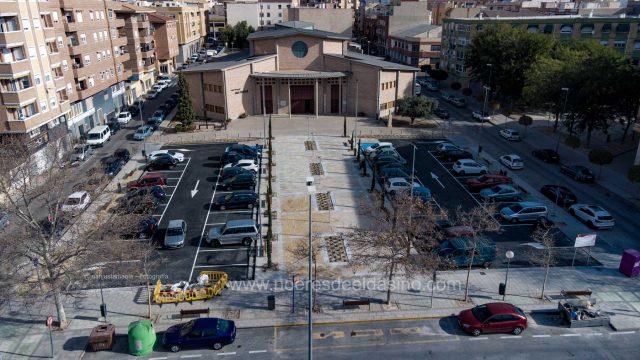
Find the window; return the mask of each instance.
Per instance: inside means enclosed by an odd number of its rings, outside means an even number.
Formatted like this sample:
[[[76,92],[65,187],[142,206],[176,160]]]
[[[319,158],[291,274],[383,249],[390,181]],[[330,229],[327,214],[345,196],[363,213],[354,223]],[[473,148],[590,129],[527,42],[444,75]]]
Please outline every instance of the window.
[[[563,24],[560,29],[560,33],[563,34],[571,34],[573,31],[573,25],[571,24]]]
[[[108,16],[110,19],[113,18],[113,11],[112,9],[108,9]]]
[[[610,33],[612,25],[613,24],[608,23],[606,23],[602,25],[602,33]]]
[[[45,46],[39,46],[39,50],[40,56],[45,56],[47,55],[47,51]]]
[[[80,43],[83,44],[87,44],[86,34],[82,33],[80,35]]]
[[[543,29],[543,33],[548,34],[552,34],[554,30],[554,25],[552,24],[546,24]]]
[[[36,29],[40,29],[41,27],[41,23],[39,18],[33,18],[33,28]]]
[[[60,22],[59,21],[59,17],[57,11],[53,11],[51,14],[53,22],[56,23]]]
[[[97,42],[98,40],[97,32],[96,34],[94,31],[93,36],[94,42]]]
[[[615,41],[614,43],[614,47],[615,49],[624,50],[626,47],[626,41]]]
[[[31,58],[35,58],[37,55],[36,48],[34,47],[29,47],[29,57]]]
[[[45,80],[46,82],[50,82],[52,81],[51,74],[52,73],[46,72],[45,75]]]
[[[36,110],[34,102],[21,108],[17,111],[19,119],[25,119],[32,116],[36,114]]]
[[[28,18],[22,18],[23,31],[24,30],[30,30],[30,22]]]
[[[76,10],[75,12],[75,16],[76,22],[83,22],[82,11],[80,10]]]
[[[636,40],[635,42],[634,40],[634,50],[640,50],[640,40]]]
[[[50,102],[51,108],[56,108],[57,106],[57,98],[54,96],[50,98]]]
[[[581,34],[593,34],[594,30],[594,26],[589,24],[585,24],[581,26]]]
[[[539,29],[538,25],[532,24],[533,25],[528,25],[527,30],[528,32],[532,33],[536,33],[540,30]]]
[[[90,65],[91,63],[90,55],[85,55],[84,58],[84,64],[86,65]]]
[[[68,64],[67,60],[62,60],[62,68],[64,72],[68,71]]]
[[[36,85],[40,85],[41,83],[41,75],[39,73],[35,73],[37,74],[34,74],[34,81]]]
[[[42,112],[44,112],[48,111],[48,109],[47,100],[41,100],[40,103],[40,108]]]
[[[607,46],[608,44],[608,40],[600,40],[600,44],[604,46]]]
[[[94,13],[91,9],[89,12],[89,17],[91,21],[94,21]]]
[[[100,52],[96,52],[96,56],[97,62],[100,62],[102,59],[101,53]]]
[[[278,7],[278,9],[282,9],[282,5],[279,4]]]
[[[630,24],[626,23],[627,24],[623,23],[624,24],[618,24],[616,27],[616,32],[621,33],[628,33],[630,29]]]
[[[64,45],[64,40],[62,36],[58,36],[57,39],[57,44],[59,47],[63,47]]]
[[[441,51],[441,45],[431,45],[431,51]]]
[[[308,46],[302,41],[296,41],[292,46],[292,52],[295,56],[299,58],[303,58],[307,55],[308,51]]]

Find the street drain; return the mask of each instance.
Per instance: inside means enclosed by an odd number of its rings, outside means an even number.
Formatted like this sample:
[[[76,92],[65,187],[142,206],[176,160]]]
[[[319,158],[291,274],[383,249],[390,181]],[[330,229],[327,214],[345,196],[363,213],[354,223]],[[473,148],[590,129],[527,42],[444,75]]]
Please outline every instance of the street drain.
[[[330,194],[330,193],[326,192],[328,193],[318,193],[316,194],[316,198],[318,210],[332,210],[334,209]]]
[[[324,173],[323,168],[321,163],[309,163],[311,174],[315,176],[318,175],[324,175]]]
[[[329,262],[348,262],[348,258],[342,237],[326,237],[327,250],[329,259]]]
[[[316,142],[314,141],[305,141],[305,148],[307,151],[312,150],[317,150]]]

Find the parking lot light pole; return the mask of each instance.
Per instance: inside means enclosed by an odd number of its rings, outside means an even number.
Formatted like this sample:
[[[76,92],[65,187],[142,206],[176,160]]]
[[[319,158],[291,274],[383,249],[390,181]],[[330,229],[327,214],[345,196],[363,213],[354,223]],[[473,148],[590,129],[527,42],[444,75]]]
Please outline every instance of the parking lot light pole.
[[[412,214],[414,202],[413,199],[413,195],[414,191],[413,187],[415,172],[415,156],[416,148],[417,148],[415,144],[411,143],[411,145],[413,148],[412,163],[411,180],[410,203],[409,225],[411,228],[412,220]]]
[[[510,262],[511,260],[514,256],[514,252],[510,250],[508,250],[505,255],[508,261],[506,273],[505,278],[505,287],[502,300],[504,301],[505,299],[507,286],[508,276],[510,266]]]
[[[308,277],[309,275],[308,300],[308,359],[312,360],[312,346],[313,342],[312,338],[313,334],[312,329],[312,324],[313,300],[312,295],[313,281],[312,264],[313,260],[312,239],[312,196],[315,194],[316,190],[313,177],[307,177],[306,180],[307,189],[309,197],[308,229],[309,233],[308,238]]]
[[[565,98],[562,115],[563,116],[565,121],[566,121],[566,109],[568,98],[569,88],[565,87],[564,87],[560,89],[562,90],[561,91],[565,92]],[[559,131],[555,149],[556,153],[558,153],[561,134]],[[570,136],[572,133],[572,129],[570,129]]]
[[[478,151],[479,155],[482,151],[482,142],[484,135],[484,122],[485,122],[484,118],[486,111],[487,104],[490,87],[486,86],[484,86],[485,94],[482,113],[480,118],[481,124],[481,137],[479,142]]]

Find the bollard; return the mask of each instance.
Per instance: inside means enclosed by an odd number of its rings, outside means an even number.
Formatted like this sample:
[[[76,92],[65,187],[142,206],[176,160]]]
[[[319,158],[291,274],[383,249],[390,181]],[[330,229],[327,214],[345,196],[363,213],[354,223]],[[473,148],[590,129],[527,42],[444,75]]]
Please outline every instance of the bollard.
[[[273,295],[268,295],[267,298],[268,306],[268,310],[275,310],[275,296]]]

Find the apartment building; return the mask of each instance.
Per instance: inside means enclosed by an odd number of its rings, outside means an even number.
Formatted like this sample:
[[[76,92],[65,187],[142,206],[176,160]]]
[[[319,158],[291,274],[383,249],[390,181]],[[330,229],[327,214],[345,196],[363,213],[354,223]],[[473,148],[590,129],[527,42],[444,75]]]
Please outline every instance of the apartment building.
[[[150,22],[155,29],[154,36],[156,48],[156,56],[157,60],[156,65],[156,70],[158,73],[169,74],[173,73],[176,67],[176,59],[179,53],[178,37],[177,32],[177,20],[151,13],[148,16]]]
[[[242,1],[226,2],[227,24],[233,26],[241,21],[245,21],[256,30],[272,28],[277,24],[285,21],[284,13],[287,8],[291,8],[299,6],[299,0],[260,0],[256,1]]]
[[[313,23],[316,30],[328,31],[341,34],[341,35],[350,37],[352,36],[353,16],[353,12],[351,9],[330,7],[326,8],[320,7],[291,7],[284,10],[284,21],[300,21]]]
[[[638,36],[638,26],[640,18],[621,15],[616,17],[583,15],[559,16],[507,17],[510,12],[490,11],[482,11],[477,18],[456,18],[444,19],[442,34],[442,46],[440,68],[448,71],[450,81],[457,81],[467,86],[470,79],[470,69],[466,68],[465,62],[469,45],[475,34],[490,24],[502,23],[525,29],[530,32],[538,32],[561,38],[580,38],[596,40],[601,44],[615,49],[633,58],[634,63],[638,64],[640,57],[640,40]]]
[[[208,37],[218,38],[221,30],[225,27],[227,23],[226,8],[224,4],[214,4],[208,13],[207,20],[207,33]]]
[[[431,65],[434,67],[439,63],[441,44],[441,37],[442,27],[428,24],[420,24],[405,28],[392,32],[389,36],[389,50],[388,54],[391,60],[405,64],[417,67],[424,65]]]
[[[177,64],[185,63],[192,55],[197,52],[204,42],[204,38],[207,33],[205,9],[204,4],[198,4],[190,5],[173,2],[156,2],[153,8],[156,12],[156,14],[176,20],[178,40],[179,53],[176,60]]]

